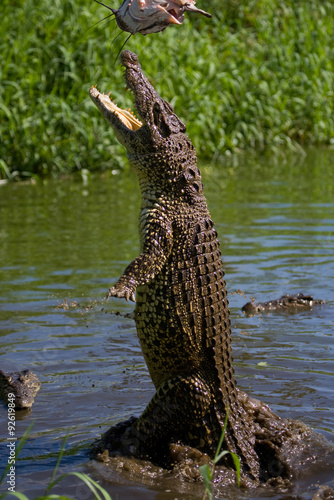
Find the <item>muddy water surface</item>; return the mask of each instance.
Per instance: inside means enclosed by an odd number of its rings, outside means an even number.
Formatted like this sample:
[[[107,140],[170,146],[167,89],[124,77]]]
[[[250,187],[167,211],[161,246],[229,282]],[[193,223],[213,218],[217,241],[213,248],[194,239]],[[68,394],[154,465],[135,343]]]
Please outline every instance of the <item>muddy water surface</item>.
[[[133,320],[127,316],[134,307],[122,300],[103,301],[104,293],[138,252],[137,220],[140,201],[136,179],[132,172],[115,176],[93,179],[87,184],[77,181],[61,181],[35,185],[13,184],[0,186],[0,368],[9,372],[29,368],[39,376],[42,386],[31,411],[17,412],[16,433],[18,439],[32,422],[31,436],[21,452],[16,471],[16,490],[33,497],[44,492],[65,435],[69,434],[66,452],[61,463],[61,472],[84,471],[100,482],[115,499],[195,499],[204,496],[201,484],[185,485],[165,477],[146,479],[143,484],[131,471],[106,473],[88,464],[89,445],[114,423],[140,413],[154,393],[140,350]],[[334,154],[314,150],[305,161],[298,157],[277,165],[263,159],[233,168],[222,165],[201,165],[208,203],[220,237],[231,307],[235,366],[239,388],[268,403],[280,416],[303,420],[334,445],[334,179],[333,174]],[[290,492],[244,491],[229,487],[221,498],[311,498],[321,484],[333,486],[334,462],[329,459],[324,465],[311,467],[307,478],[301,477]],[[253,297],[261,301],[296,292],[310,293],[327,301],[326,305],[296,314],[275,314],[244,317],[239,308]],[[80,499],[90,498],[88,490],[72,477],[53,490]],[[4,404],[0,409],[0,449],[1,471],[7,460],[7,409]],[[316,447],[311,462],[316,460]]]

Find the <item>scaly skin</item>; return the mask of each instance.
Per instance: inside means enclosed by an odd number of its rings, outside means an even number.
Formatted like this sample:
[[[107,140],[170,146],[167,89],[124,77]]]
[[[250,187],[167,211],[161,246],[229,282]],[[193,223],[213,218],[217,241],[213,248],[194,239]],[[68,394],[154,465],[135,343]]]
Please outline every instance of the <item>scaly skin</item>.
[[[126,116],[105,96],[92,87],[90,92],[91,98],[113,128],[118,139],[127,149],[129,162],[138,174],[142,195],[142,201],[139,224],[141,243],[141,253],[126,269],[123,275],[109,292],[110,296],[133,299],[136,292],[135,322],[143,353],[156,390],[155,395],[143,413],[127,432],[128,451],[141,456],[153,457],[165,453],[168,443],[178,439],[213,455],[216,449],[228,407],[229,415],[224,447],[238,455],[244,472],[257,479],[259,474],[258,456],[254,450],[255,440],[252,422],[238,399],[231,354],[229,310],[223,269],[216,231],[208,210],[199,171],[196,165],[196,153],[190,140],[185,134],[186,127],[174,113],[172,107],[159,96],[143,74],[136,55],[124,50],[122,58],[127,86],[134,94],[137,111],[142,124]]]
[[[9,398],[14,400],[16,409],[24,409],[31,408],[35,397],[40,388],[41,384],[36,375],[29,370],[24,370],[20,372],[7,373],[0,370],[0,397],[8,404]]]
[[[261,303],[249,302],[242,307],[242,311],[248,314],[255,314],[261,312],[284,311],[293,312],[311,309],[313,306],[325,304],[325,301],[319,299],[315,299],[310,295],[305,295],[301,293],[291,295],[284,295],[278,299],[273,300]]]

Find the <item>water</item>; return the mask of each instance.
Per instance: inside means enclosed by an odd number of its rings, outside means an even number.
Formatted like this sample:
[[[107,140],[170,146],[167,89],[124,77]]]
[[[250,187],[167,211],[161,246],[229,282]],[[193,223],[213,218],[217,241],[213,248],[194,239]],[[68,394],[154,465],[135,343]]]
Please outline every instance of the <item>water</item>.
[[[18,439],[32,422],[31,436],[21,452],[16,471],[16,490],[26,493],[30,498],[43,493],[51,474],[64,437],[68,432],[68,441],[61,465],[61,472],[78,471],[88,472],[108,490],[114,499],[148,499],[201,498],[202,491],[199,485],[189,491],[174,483],[154,481],[145,485],[119,473],[103,479],[87,465],[89,444],[113,423],[140,413],[154,393],[139,347],[133,320],[112,312],[130,313],[134,306],[121,300],[103,301],[104,293],[139,252],[137,222],[140,198],[135,176],[130,171],[119,175],[96,178],[87,183],[66,180],[41,184],[13,184],[0,186],[0,301],[1,369],[9,372],[29,368],[37,374],[43,384],[31,411],[17,412],[16,434]],[[208,203],[220,237],[231,307],[235,366],[239,387],[269,404],[280,416],[300,419],[334,443],[333,377],[334,373],[334,289],[334,178],[333,174],[334,152],[311,151],[307,159],[297,157],[276,164],[266,159],[249,161],[237,167],[201,165]],[[273,314],[245,317],[239,308],[252,297],[263,301],[298,292],[308,293],[327,301],[326,305],[296,314]],[[333,463],[322,472],[314,471],[308,482],[297,483],[293,493],[304,499],[311,498],[319,483],[333,485]],[[76,478],[66,480],[53,490],[80,499],[89,498],[88,490]],[[7,407],[0,407],[0,464],[7,462]],[[242,498],[267,498],[268,492],[243,492]],[[228,492],[232,498],[241,498],[241,493],[233,489]]]

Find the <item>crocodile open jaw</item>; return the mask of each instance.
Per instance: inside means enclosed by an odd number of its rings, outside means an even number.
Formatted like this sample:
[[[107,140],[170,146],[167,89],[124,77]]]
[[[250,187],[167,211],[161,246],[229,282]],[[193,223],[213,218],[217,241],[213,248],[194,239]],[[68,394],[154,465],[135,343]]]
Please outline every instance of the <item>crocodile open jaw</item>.
[[[130,110],[123,109],[117,106],[115,102],[110,99],[110,93],[106,94],[99,92],[94,85],[90,90],[90,95],[93,101],[107,119],[108,119],[108,114],[112,114],[116,116],[123,124],[126,127],[130,130],[135,131],[139,129],[143,124],[140,120],[138,120]]]

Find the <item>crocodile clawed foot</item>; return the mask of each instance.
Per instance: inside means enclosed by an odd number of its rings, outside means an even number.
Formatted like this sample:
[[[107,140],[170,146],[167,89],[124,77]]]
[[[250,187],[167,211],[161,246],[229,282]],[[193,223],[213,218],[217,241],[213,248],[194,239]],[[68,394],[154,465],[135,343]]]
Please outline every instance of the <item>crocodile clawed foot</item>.
[[[109,429],[102,435],[100,440],[94,444],[91,455],[91,458],[96,458],[100,454],[107,450],[110,456],[114,456],[122,454],[123,444],[123,436],[126,432],[130,430],[137,420],[137,417],[132,417],[127,420],[120,422]]]
[[[121,453],[127,456],[131,456],[139,458],[143,458],[143,455],[140,449],[140,440],[135,429],[132,427],[128,427],[123,434],[121,438],[121,445],[120,449]]]
[[[108,290],[106,294],[106,298],[107,300],[111,297],[124,298],[128,301],[130,300],[134,302],[136,301],[135,299],[135,295],[133,291],[125,287],[121,289],[117,289],[116,287],[113,287]]]

